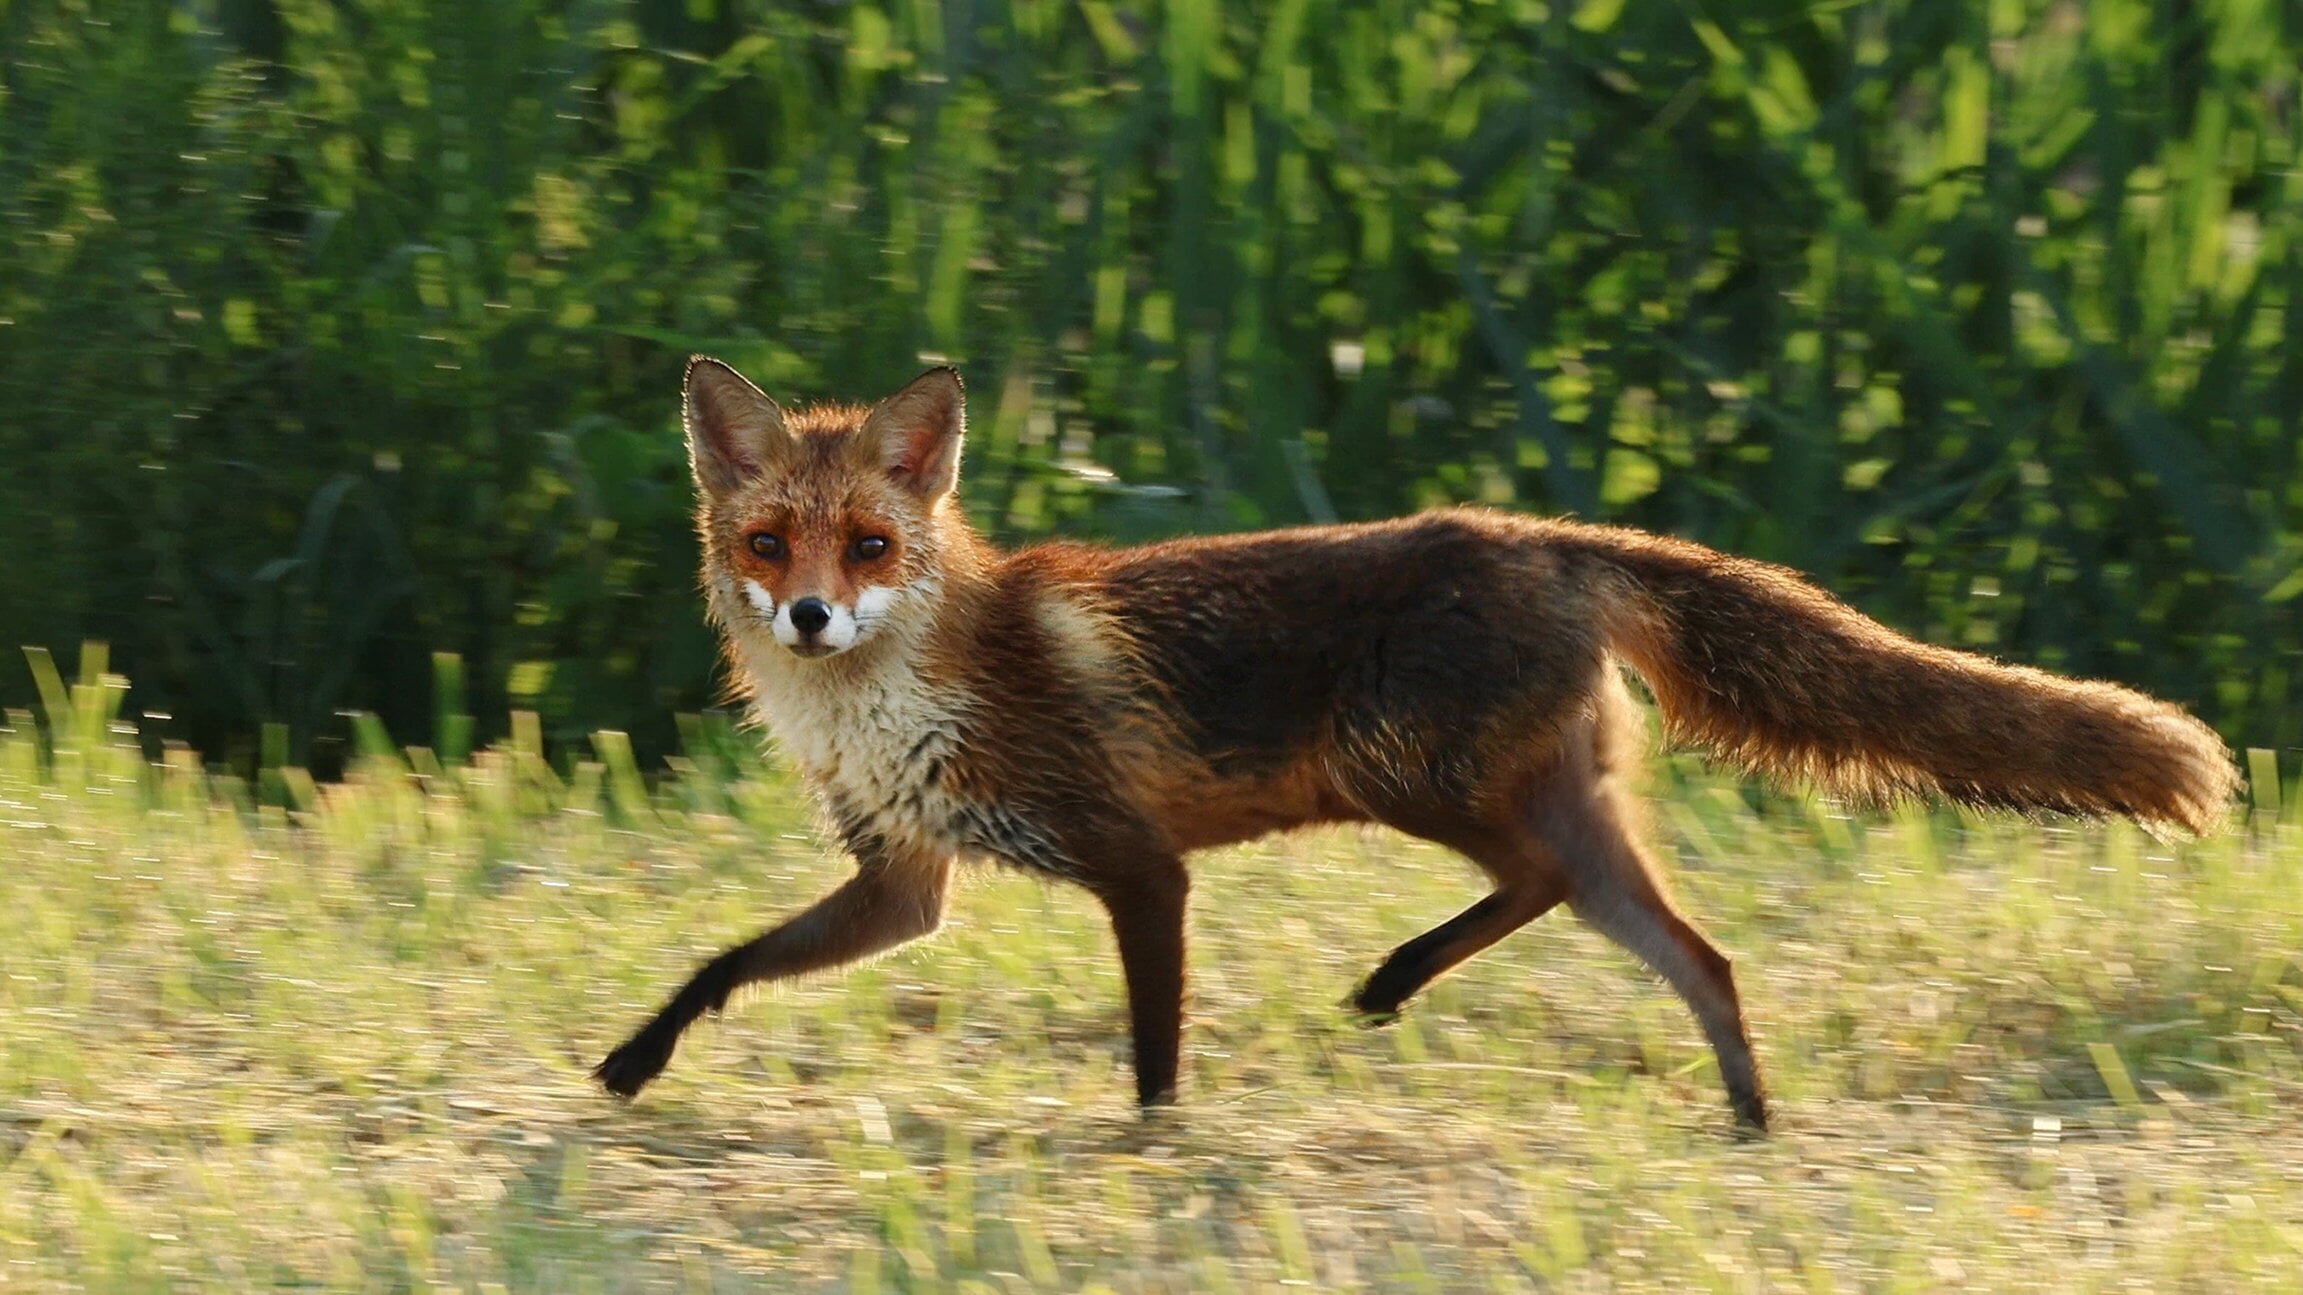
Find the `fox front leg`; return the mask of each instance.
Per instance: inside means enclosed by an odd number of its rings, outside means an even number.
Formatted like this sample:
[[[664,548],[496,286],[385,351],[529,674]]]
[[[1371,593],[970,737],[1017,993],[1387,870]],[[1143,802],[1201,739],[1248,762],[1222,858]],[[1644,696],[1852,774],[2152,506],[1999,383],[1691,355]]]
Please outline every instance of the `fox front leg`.
[[[1185,936],[1188,878],[1180,858],[1167,854],[1150,860],[1136,860],[1123,876],[1100,879],[1093,889],[1108,911],[1114,929],[1128,993],[1138,1104],[1146,1108],[1171,1104],[1176,1100],[1185,986]]]
[[[612,1094],[629,1099],[665,1069],[684,1031],[702,1015],[721,1011],[734,991],[747,984],[778,980],[844,965],[874,955],[936,930],[943,915],[953,861],[948,856],[873,854],[864,857],[858,874],[789,921],[708,961],[644,1026],[594,1068],[593,1077]]]

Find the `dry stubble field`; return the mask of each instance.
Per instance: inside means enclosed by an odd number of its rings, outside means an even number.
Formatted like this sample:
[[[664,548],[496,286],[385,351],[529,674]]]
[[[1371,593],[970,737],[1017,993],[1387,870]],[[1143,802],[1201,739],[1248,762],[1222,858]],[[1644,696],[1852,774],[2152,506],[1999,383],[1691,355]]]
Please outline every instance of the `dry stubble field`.
[[[1779,1134],[1755,1145],[1732,1139],[1708,1054],[1677,1000],[1574,920],[1554,914],[1443,982],[1389,1031],[1357,1029],[1336,1004],[1388,948],[1476,896],[1471,870],[1439,851],[1383,834],[1310,834],[1204,858],[1195,895],[1194,1008],[1184,1106],[1149,1123],[1129,1109],[1121,987],[1105,930],[1085,897],[989,869],[969,878],[942,935],[847,975],[761,993],[697,1032],[660,1085],[626,1108],[593,1091],[584,1070],[702,957],[803,903],[842,874],[791,784],[757,764],[701,758],[649,786],[614,739],[563,773],[521,741],[449,766],[367,734],[368,757],[348,783],[316,788],[290,769],[248,786],[202,773],[185,752],[152,766],[114,729],[119,683],[93,676],[0,739],[0,1289],[450,1290],[1554,1290],[2303,1289],[2303,835],[2270,791],[2220,839],[2168,849],[2134,832],[1920,814],[1856,818],[1798,799],[1752,804],[1732,781],[1664,760],[1650,788],[1684,902],[1734,955],[1781,1112]]]

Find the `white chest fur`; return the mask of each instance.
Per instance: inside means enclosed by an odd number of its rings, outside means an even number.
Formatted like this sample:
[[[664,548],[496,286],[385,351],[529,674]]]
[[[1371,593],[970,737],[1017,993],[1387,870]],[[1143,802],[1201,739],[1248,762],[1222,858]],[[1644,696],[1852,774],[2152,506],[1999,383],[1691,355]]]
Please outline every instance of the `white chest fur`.
[[[951,849],[961,845],[967,808],[946,790],[943,774],[959,747],[971,697],[931,686],[905,664],[901,651],[873,652],[873,662],[805,661],[777,644],[746,642],[741,649],[754,684],[753,711],[770,731],[782,752],[832,795],[838,809],[860,816],[881,835],[933,849]]]

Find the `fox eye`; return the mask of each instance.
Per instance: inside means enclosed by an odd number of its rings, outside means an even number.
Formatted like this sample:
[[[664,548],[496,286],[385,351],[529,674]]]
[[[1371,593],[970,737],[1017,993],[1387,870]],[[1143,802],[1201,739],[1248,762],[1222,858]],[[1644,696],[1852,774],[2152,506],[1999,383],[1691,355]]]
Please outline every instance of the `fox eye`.
[[[888,548],[888,542],[884,537],[871,536],[857,540],[852,547],[853,557],[863,561],[875,560],[883,556]]]
[[[758,533],[751,536],[748,541],[748,546],[753,553],[762,559],[774,560],[783,556],[784,544],[780,537],[766,533]]]

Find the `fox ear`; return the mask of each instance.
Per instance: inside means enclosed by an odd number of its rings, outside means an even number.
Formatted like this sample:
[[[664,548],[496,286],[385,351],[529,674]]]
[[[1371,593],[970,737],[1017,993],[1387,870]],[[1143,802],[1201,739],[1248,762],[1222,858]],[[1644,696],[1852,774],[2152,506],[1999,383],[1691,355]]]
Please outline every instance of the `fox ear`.
[[[725,495],[784,461],[794,445],[779,405],[724,363],[700,354],[689,360],[683,385],[683,419],[689,445],[692,471],[699,485],[712,495]]]
[[[928,370],[896,393],[879,402],[866,417],[859,440],[866,452],[876,455],[896,482],[932,504],[951,492],[956,484],[964,437],[964,388],[958,370],[947,366]]]

